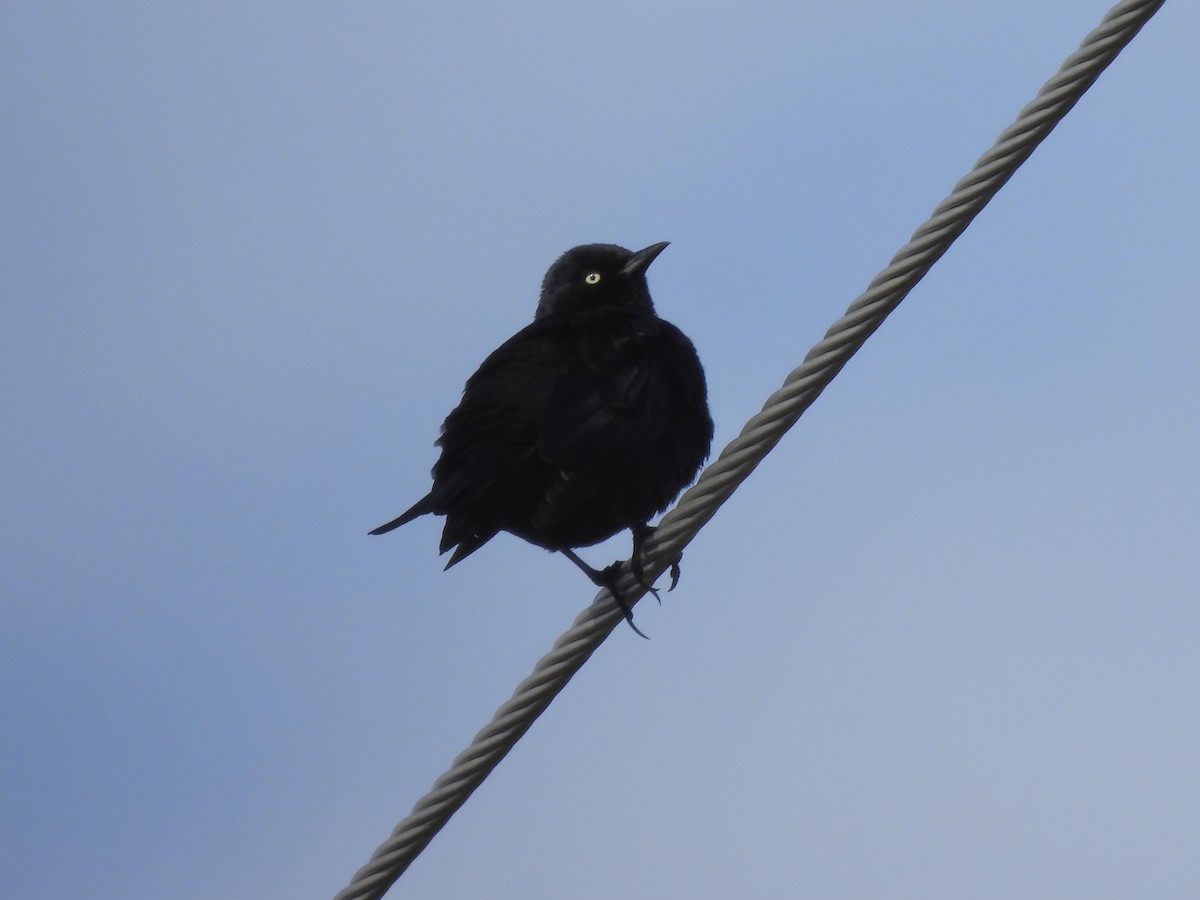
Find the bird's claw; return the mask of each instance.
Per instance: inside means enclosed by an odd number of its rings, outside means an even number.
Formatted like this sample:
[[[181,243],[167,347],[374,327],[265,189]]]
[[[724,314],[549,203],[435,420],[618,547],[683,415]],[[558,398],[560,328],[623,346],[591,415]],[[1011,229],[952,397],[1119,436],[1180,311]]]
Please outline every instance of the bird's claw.
[[[655,588],[652,583],[647,582],[640,558],[640,554],[635,552],[630,561],[630,570],[638,584],[649,593],[653,595],[656,601],[661,605],[661,600],[658,589]]]
[[[659,590],[645,580],[644,573],[639,560],[635,557],[630,564],[631,571],[640,586],[653,595],[656,601],[661,605],[661,599]],[[670,592],[676,588],[681,575],[680,563],[681,557],[671,562],[669,569],[670,583],[666,590]]]
[[[638,525],[631,529],[633,536],[633,551],[630,562],[631,571],[639,585],[654,595],[656,600],[661,601],[658,592],[651,583],[647,582],[641,560],[642,556],[642,551],[645,541],[653,535],[655,528],[647,525]],[[680,563],[682,558],[682,554],[672,561],[669,568],[670,578],[669,592],[674,590],[678,583],[681,575]]]
[[[601,579],[596,582],[607,589],[615,602],[620,608],[629,627],[641,637],[648,640],[648,636],[639,629],[634,622],[631,608],[622,595],[618,587],[622,563],[618,560],[600,572]]]

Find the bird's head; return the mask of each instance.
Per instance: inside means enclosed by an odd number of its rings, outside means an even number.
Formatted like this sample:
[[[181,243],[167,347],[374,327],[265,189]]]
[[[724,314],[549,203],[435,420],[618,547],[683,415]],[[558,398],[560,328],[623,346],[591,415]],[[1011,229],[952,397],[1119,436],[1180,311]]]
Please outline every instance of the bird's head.
[[[653,306],[649,293],[645,275],[646,270],[656,257],[668,246],[668,242],[660,242],[635,252],[613,244],[591,244],[578,246],[564,253],[545,274],[535,319],[554,313],[588,310],[603,307],[653,312]]]

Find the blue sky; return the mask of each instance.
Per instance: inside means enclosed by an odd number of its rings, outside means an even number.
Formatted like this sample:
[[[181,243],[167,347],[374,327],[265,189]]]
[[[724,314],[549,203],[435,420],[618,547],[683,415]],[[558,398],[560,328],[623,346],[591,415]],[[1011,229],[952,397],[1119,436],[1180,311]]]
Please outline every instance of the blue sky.
[[[337,892],[595,593],[571,564],[505,535],[443,574],[433,518],[378,539],[365,534],[426,492],[438,426],[480,359],[532,317],[540,277],[558,253],[580,242],[673,243],[650,270],[658,311],[693,337],[708,371],[717,449],[727,442],[1107,10],[1103,2],[695,5],[644,0],[591,6],[550,4],[10,3],[0,28],[0,404],[0,585],[0,893],[17,898],[322,898]],[[1199,356],[1195,273],[1200,128],[1195,5],[1169,2],[688,549],[678,590],[636,611],[649,643],[620,628],[394,888],[395,897],[1193,897],[1200,893]],[[583,555],[601,565],[629,553],[624,535]]]

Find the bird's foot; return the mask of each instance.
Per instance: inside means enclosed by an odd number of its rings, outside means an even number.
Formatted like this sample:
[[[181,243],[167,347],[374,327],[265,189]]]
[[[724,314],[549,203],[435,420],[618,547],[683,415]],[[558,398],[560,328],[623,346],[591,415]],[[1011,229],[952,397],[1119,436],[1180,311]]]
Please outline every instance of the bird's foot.
[[[650,639],[634,623],[631,608],[621,594],[617,586],[623,565],[621,561],[617,561],[598,573],[600,579],[595,581],[597,585],[608,589],[614,600],[621,609],[627,622],[634,632],[645,639]],[[654,596],[658,599],[657,591],[652,588],[647,588]]]
[[[657,528],[641,523],[630,527],[633,538],[633,548],[630,563],[631,571],[639,585],[654,595],[655,599],[661,602],[658,592],[652,585],[647,583],[641,561],[643,547],[645,543],[654,533]],[[670,563],[670,584],[667,592],[673,591],[677,585],[681,574],[680,564],[682,554]]]
[[[579,556],[569,549],[562,549],[561,552],[586,574],[595,585],[607,589],[614,601],[621,610],[630,628],[642,638],[649,639],[634,623],[631,607],[622,595],[618,587],[623,562],[617,561],[602,570],[598,570],[586,564]]]
[[[659,590],[654,587],[652,583],[647,582],[644,571],[641,564],[639,554],[635,552],[630,559],[630,568],[633,575],[638,584],[648,592],[653,595],[656,601],[661,605],[661,599],[659,594]],[[620,566],[619,562],[613,565]],[[673,588],[674,582],[671,587]]]

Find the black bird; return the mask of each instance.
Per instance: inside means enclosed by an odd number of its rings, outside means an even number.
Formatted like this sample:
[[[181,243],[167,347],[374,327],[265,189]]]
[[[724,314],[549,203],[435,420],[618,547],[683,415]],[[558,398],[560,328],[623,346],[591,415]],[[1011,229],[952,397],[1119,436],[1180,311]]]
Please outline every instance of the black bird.
[[[627,528],[632,530],[634,575],[642,582],[639,551],[652,530],[647,519],[662,511],[695,476],[710,449],[713,427],[707,405],[705,376],[692,343],[677,327],[656,316],[645,278],[646,269],[669,243],[663,241],[636,252],[611,244],[588,244],[567,251],[550,267],[544,279],[534,321],[497,348],[466,383],[461,402],[446,418],[437,444],[441,447],[430,492],[396,519],[371,531],[381,535],[426,513],[446,516],[439,552],[455,549],[445,568],[453,566],[503,530],[569,558],[598,586],[607,587],[632,626],[631,610],[616,588],[620,562],[600,571],[585,564],[572,549],[595,544]],[[679,576],[675,561],[671,588]]]

